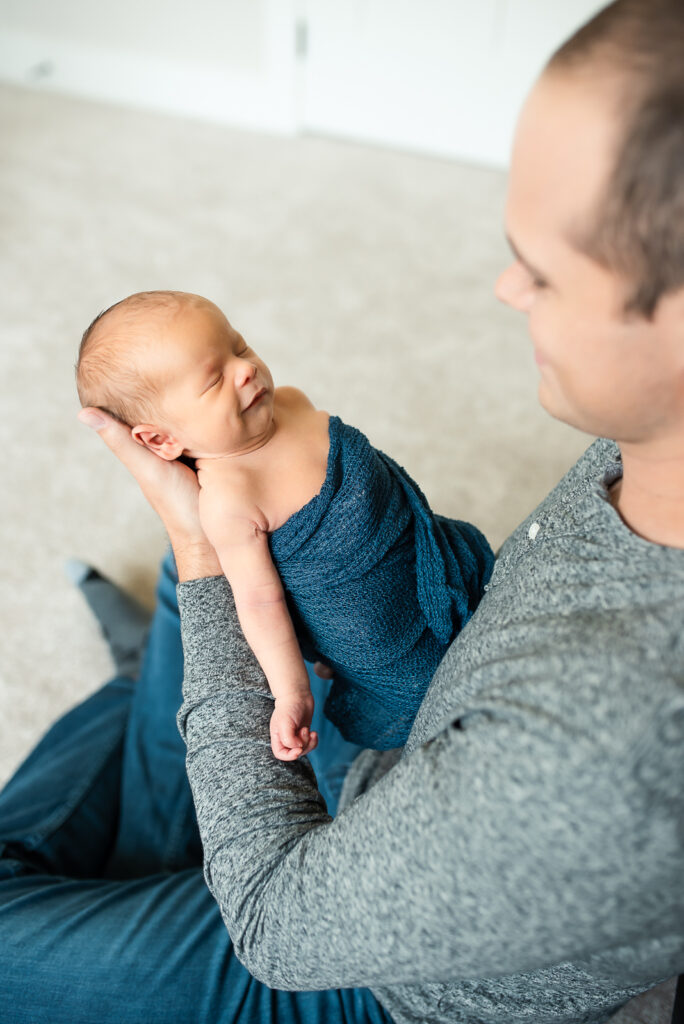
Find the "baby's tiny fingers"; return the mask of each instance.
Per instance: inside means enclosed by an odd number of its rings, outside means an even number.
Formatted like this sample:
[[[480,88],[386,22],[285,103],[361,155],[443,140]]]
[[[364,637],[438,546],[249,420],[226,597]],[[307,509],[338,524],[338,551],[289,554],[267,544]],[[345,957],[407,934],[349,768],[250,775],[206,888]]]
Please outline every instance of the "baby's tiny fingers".
[[[282,742],[286,747],[291,748],[295,747],[300,748],[302,744],[297,728],[291,720],[287,720],[280,725],[279,734]]]
[[[293,761],[300,757],[304,752],[300,746],[288,749],[283,747],[283,752],[278,755],[279,759],[285,761]]]
[[[271,745],[274,756],[280,760],[291,760],[299,755],[302,749],[298,746],[294,747],[283,742],[279,736],[274,735],[271,741]]]
[[[318,734],[315,732],[311,732],[309,738],[308,742],[306,746],[302,752],[303,755],[307,755],[311,752],[317,747],[318,743]]]

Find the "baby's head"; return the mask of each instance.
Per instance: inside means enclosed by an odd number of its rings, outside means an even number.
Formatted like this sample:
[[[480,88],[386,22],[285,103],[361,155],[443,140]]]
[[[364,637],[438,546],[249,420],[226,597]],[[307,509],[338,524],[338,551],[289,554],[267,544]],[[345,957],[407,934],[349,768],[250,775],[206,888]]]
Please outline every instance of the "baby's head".
[[[136,293],[110,307],[91,323],[82,338],[76,370],[78,394],[82,405],[102,408],[131,427],[134,439],[168,460],[185,453],[194,456],[218,456],[252,450],[271,429],[273,409],[273,382],[267,367],[249,348],[218,307],[203,297],[184,292],[156,291]]]

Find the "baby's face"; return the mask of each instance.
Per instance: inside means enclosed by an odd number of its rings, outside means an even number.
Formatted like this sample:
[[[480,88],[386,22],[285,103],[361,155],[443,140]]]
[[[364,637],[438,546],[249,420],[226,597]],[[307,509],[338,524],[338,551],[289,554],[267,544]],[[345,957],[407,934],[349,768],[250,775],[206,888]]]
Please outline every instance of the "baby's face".
[[[240,334],[234,330],[221,311],[210,303],[185,307],[165,326],[162,339],[145,355],[145,360],[158,361],[164,380],[159,411],[163,426],[181,442],[185,453],[195,457],[208,457],[235,454],[252,450],[267,439],[272,429],[274,398],[273,380],[267,367],[248,346]]]

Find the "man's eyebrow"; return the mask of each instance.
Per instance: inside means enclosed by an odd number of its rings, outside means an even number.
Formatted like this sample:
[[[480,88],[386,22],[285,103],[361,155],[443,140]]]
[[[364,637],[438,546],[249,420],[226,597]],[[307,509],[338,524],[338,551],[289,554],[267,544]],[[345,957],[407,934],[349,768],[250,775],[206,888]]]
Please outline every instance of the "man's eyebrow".
[[[542,280],[546,280],[546,275],[534,267],[529,260],[524,257],[514,242],[510,235],[506,234],[507,241],[516,259],[537,279]]]

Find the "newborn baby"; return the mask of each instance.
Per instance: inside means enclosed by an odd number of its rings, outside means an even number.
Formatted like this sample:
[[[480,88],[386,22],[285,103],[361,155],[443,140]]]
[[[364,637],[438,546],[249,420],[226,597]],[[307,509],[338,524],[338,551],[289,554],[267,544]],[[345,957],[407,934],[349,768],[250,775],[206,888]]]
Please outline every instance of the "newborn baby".
[[[301,391],[291,387],[275,388],[268,368],[215,305],[200,296],[179,292],[147,292],[130,296],[101,314],[84,333],[76,371],[81,404],[103,408],[130,426],[135,440],[166,460],[194,458],[200,487],[199,510],[202,525],[233,591],[241,627],[266,676],[275,700],[271,724],[271,748],[278,759],[292,760],[312,750],[318,738],[310,730],[313,702],[303,654],[330,666],[335,676],[325,710],[347,738],[380,749],[403,744],[434,670],[454,636],[472,614],[492,569],[493,555],[485,539],[473,526],[433,515],[417,486],[390,458],[372,448],[361,433],[315,407]]]

